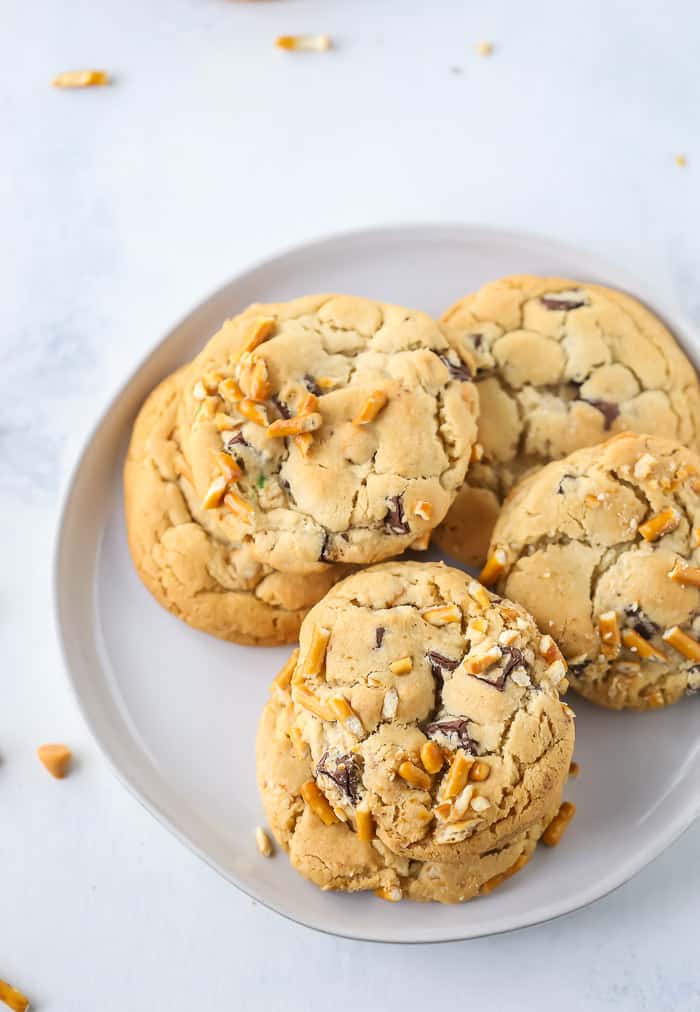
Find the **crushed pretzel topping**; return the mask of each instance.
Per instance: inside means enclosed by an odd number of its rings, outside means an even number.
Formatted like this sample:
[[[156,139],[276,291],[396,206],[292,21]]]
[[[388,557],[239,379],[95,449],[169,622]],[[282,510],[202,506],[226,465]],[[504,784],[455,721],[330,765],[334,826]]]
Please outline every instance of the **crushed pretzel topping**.
[[[650,542],[654,542],[677,528],[680,522],[680,513],[674,507],[668,507],[654,515],[640,525],[638,529],[643,538]]]
[[[265,831],[261,826],[257,826],[255,830],[255,838],[257,847],[262,856],[268,858],[272,856],[273,852],[272,844],[269,837]]]
[[[681,630],[677,625],[666,630],[662,636],[663,640],[688,659],[696,662],[700,661],[700,643]]]
[[[489,587],[493,586],[505,571],[507,560],[506,552],[503,549],[499,548],[494,551],[492,556],[488,559],[479,576],[479,582],[484,586]]]
[[[323,52],[329,50],[332,44],[328,35],[324,34],[302,34],[300,35],[281,35],[276,38],[275,44],[278,48],[289,51]]]
[[[10,1008],[14,1012],[28,1012],[30,1005],[29,999],[19,991],[14,988],[5,981],[0,980],[0,1001]]]
[[[369,395],[361,408],[352,421],[353,425],[358,426],[366,425],[373,421],[388,403],[388,396],[385,391],[380,389],[374,391]]]
[[[110,81],[108,74],[104,71],[100,70],[80,70],[78,71],[69,71],[60,73],[53,79],[52,83],[54,87],[64,89],[70,89],[109,85]]]

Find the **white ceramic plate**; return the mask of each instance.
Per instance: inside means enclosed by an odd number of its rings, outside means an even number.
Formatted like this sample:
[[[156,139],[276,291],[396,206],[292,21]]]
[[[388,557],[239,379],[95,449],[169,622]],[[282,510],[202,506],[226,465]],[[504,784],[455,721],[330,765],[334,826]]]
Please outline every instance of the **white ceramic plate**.
[[[552,274],[611,283],[650,301],[648,289],[586,253],[545,239],[464,226],[424,226],[373,230],[326,239],[284,253],[244,273],[204,302],[172,330],[121,389],[91,434],[67,489],[56,553],[55,588],[58,623],[69,675],[87,722],[120,779],[162,823],[231,882],[267,906],[307,926],[360,939],[400,942],[432,942],[481,936],[546,921],[597,899],[627,880],[673,841],[700,812],[700,758],[698,754],[698,700],[686,700],[666,711],[642,715],[606,713],[573,698],[578,717],[576,755],[583,773],[565,792],[579,806],[574,826],[559,849],[538,854],[526,871],[487,897],[461,906],[382,902],[370,894],[348,896],[321,892],[294,873],[283,853],[267,861],[255,850],[254,827],[263,820],[254,775],[254,735],[268,684],[288,654],[288,649],[236,647],[195,632],[161,609],[137,580],[128,555],[122,510],[121,469],[131,424],[141,402],[160,379],[198,351],[223,320],[254,301],[282,300],[309,292],[338,290],[360,294],[440,313],[458,297],[492,278],[515,272]],[[698,363],[700,340],[690,325],[662,307],[654,304]]]

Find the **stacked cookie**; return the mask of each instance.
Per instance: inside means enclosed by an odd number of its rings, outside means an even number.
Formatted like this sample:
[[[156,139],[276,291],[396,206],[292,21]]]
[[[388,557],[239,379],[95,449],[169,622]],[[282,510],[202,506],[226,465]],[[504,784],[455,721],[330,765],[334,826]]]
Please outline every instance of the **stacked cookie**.
[[[382,897],[458,902],[489,891],[525,865],[539,839],[556,843],[574,809],[561,799],[573,752],[573,713],[559,698],[569,684],[588,699],[608,707],[646,709],[665,705],[700,687],[700,459],[694,454],[700,430],[700,390],[693,368],[662,323],[629,296],[598,286],[551,278],[513,277],[489,284],[455,304],[439,324],[423,313],[349,296],[317,296],[250,308],[224,325],[198,356],[155,390],[137,418],[124,472],[130,549],[141,579],[163,605],[198,629],[242,644],[301,643],[273,683],[257,736],[258,781],[269,824],[297,870],[324,889],[375,890]],[[479,581],[437,562],[394,561],[407,550],[424,550],[433,542],[464,564],[481,568]]]

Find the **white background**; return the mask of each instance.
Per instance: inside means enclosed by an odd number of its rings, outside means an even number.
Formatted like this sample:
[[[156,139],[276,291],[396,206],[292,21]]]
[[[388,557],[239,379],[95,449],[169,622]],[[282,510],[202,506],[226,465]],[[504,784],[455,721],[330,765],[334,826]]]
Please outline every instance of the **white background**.
[[[2,0],[0,7],[0,944],[0,975],[25,989],[46,1012],[117,1012],[215,1010],[433,1009],[437,1008],[675,1010],[700,1009],[700,971],[697,956],[700,825],[618,893],[564,920],[508,936],[434,947],[373,946],[316,935],[264,910],[226,884],[169,836],[113,779],[77,713],[61,668],[51,614],[49,565],[59,489],[93,418],[128,370],[182,313],[236,271],[274,250],[333,230],[407,221],[466,221],[533,230],[583,244],[639,273],[700,324],[700,79],[696,54],[700,20],[696,2],[517,0],[270,0],[246,4],[228,0]],[[114,87],[81,93],[56,93],[49,84],[56,71],[86,66],[104,67],[114,75]],[[68,741],[79,757],[72,776],[60,784],[47,777],[33,752],[45,740]],[[338,44],[328,55],[284,54],[271,45],[278,32],[327,31]],[[475,56],[480,38],[495,42],[490,60]],[[673,159],[682,151],[689,160],[684,170]]]

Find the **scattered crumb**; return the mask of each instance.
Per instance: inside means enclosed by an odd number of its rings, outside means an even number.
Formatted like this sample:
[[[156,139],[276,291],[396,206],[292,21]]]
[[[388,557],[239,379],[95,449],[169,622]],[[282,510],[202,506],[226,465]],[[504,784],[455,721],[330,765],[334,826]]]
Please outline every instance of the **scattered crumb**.
[[[79,71],[73,71],[63,72],[59,74],[53,79],[52,83],[54,87],[66,89],[69,88],[81,88],[106,85],[110,83],[110,79],[108,75],[105,71],[97,70],[83,70]]]
[[[61,779],[65,777],[72,758],[71,750],[66,746],[62,744],[46,744],[41,746],[37,750],[37,756],[48,771],[54,778]]]
[[[14,1012],[26,1012],[30,1007],[29,1001],[23,994],[12,987],[4,981],[0,980],[0,1001],[9,1007]]]
[[[259,851],[264,857],[268,858],[272,856],[273,852],[272,844],[266,832],[261,826],[257,826],[255,832],[255,838],[257,847]]]
[[[580,766],[576,761],[572,761],[570,765],[569,772],[569,778],[577,778],[580,772]]]
[[[310,51],[322,52],[330,49],[332,44],[328,35],[322,34],[306,34],[302,35],[288,35],[278,36],[274,42],[277,47],[285,50]]]
[[[487,57],[493,54],[493,43],[486,41],[480,41],[477,45],[477,52],[480,57]]]
[[[687,161],[686,156],[682,154],[677,154],[675,158],[676,165],[680,167],[687,167]]]

